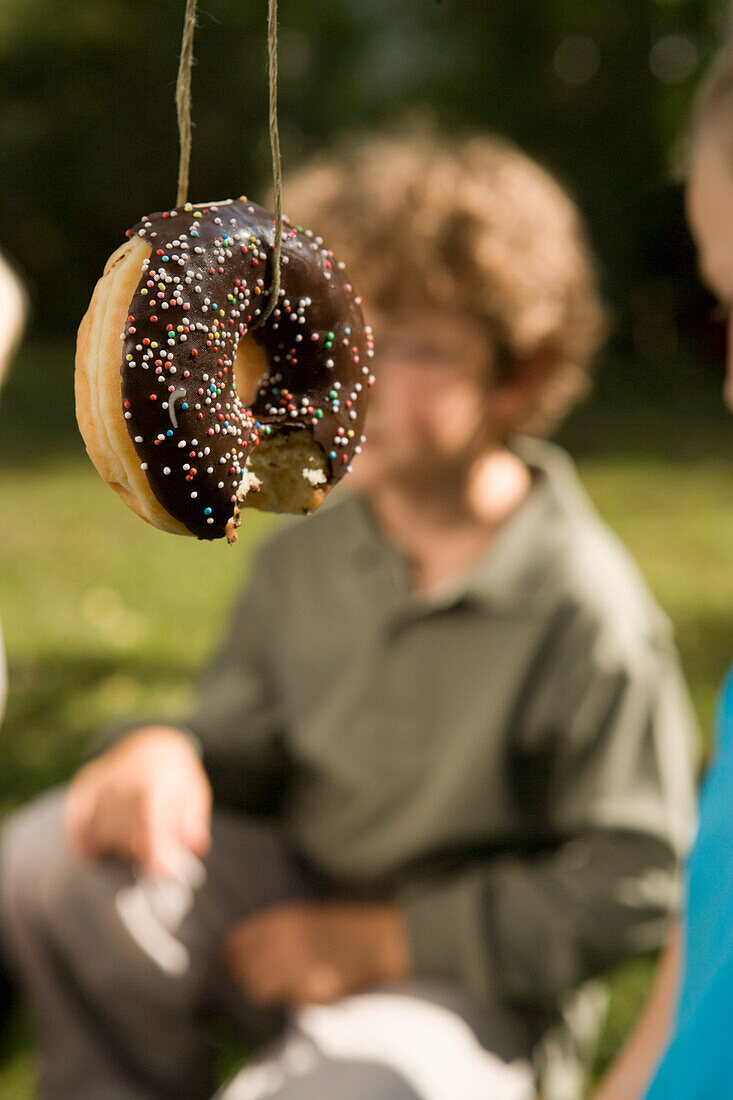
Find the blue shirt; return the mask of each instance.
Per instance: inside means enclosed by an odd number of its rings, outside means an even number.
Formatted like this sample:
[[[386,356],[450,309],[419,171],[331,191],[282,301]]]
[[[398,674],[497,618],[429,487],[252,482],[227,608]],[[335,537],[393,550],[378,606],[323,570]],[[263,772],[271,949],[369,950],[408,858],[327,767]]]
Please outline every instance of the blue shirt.
[[[689,860],[686,923],[684,939],[684,972],[673,1037],[647,1093],[647,1100],[733,1100],[733,670],[723,690],[719,709],[717,755],[704,784],[700,807],[700,823],[697,838]]]

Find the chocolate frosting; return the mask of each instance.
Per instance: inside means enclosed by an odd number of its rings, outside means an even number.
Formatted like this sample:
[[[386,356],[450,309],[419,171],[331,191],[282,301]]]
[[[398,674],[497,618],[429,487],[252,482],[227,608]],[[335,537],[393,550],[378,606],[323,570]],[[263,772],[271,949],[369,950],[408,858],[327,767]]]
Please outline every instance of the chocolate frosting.
[[[327,457],[330,486],[344,475],[361,443],[373,351],[370,329],[364,325],[360,297],[354,292],[342,265],[314,234],[284,220],[280,294],[274,310],[263,324],[256,324],[268,303],[273,271],[274,215],[243,197],[234,201],[152,214],[127,232],[148,239],[152,248],[130,306],[123,336],[122,399],[128,430],[154,495],[167,511],[199,538],[212,539],[225,536],[238,515],[237,491],[246,476],[246,458],[264,436],[309,429]],[[268,368],[249,411],[236,393],[233,365],[241,336],[250,335],[264,350]]]

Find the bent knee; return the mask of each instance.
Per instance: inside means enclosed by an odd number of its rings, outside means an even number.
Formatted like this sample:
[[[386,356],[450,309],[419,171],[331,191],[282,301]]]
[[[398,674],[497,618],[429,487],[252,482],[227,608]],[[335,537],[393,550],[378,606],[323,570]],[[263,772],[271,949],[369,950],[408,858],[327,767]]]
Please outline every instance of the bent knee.
[[[72,877],[79,874],[81,869],[69,851],[62,823],[63,790],[56,789],[35,799],[11,815],[0,834],[0,914],[4,925],[18,918],[29,922],[58,911],[58,904]]]

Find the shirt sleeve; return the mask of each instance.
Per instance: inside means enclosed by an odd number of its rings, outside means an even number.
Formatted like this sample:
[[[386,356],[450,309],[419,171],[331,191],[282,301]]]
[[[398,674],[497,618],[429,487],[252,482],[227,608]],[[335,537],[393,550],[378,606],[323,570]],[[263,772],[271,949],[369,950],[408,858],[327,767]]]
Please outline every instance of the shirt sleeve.
[[[145,712],[110,721],[93,740],[86,756],[91,759],[142,727],[159,725],[172,727],[187,735],[201,756],[211,784],[215,801],[238,811],[274,816],[277,812],[288,771],[282,728],[273,680],[270,649],[277,628],[276,613],[279,601],[275,584],[271,578],[266,547],[256,560],[250,580],[235,600],[224,638],[200,681],[192,711],[181,719],[161,712]]]
[[[277,627],[278,595],[271,577],[266,547],[256,561],[250,581],[236,602],[224,639],[202,680],[193,711],[184,724],[199,746],[216,801],[246,812],[276,813],[288,770],[281,719],[269,653]]]
[[[557,1007],[562,995],[630,955],[658,947],[679,901],[679,864],[691,837],[694,800],[692,756],[695,723],[671,638],[645,639],[627,650],[597,625],[577,619],[554,640],[538,678],[538,687],[525,712],[515,748],[510,780],[536,835],[548,838],[541,850],[490,858],[409,898],[405,904],[415,972],[420,975],[458,978],[480,995],[544,1009]]]

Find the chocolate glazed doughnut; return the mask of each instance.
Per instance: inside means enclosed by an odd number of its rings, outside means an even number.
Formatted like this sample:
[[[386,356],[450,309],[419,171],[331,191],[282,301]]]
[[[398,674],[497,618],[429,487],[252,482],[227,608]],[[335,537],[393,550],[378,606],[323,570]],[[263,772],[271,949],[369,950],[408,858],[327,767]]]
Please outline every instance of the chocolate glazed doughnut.
[[[128,232],[130,240],[110,258],[80,329],[77,356],[77,415],[90,456],[104,477],[141,516],[164,529],[208,539],[234,538],[241,505],[303,514],[314,510],[350,467],[352,457],[360,450],[369,387],[373,384],[371,330],[364,325],[360,302],[343,269],[320,239],[283,221],[282,280],[278,301],[268,319],[260,325],[272,279],[273,214],[244,198],[149,215]]]

